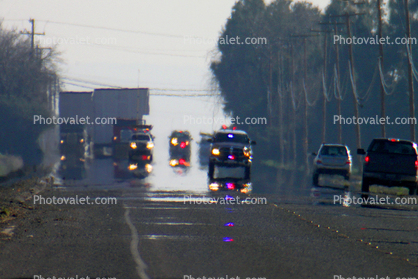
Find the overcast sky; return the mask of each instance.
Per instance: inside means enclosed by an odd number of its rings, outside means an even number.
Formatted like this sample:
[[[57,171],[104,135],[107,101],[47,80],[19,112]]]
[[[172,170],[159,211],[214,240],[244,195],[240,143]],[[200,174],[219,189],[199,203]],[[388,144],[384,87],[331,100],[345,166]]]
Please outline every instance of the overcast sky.
[[[36,39],[42,47],[49,47],[57,44],[65,63],[62,67],[62,74],[68,78],[67,82],[80,84],[80,80],[97,83],[84,85],[95,87],[110,85],[126,87],[137,87],[139,82],[140,86],[154,88],[206,89],[210,78],[208,68],[215,41],[226,21],[236,0],[120,0],[116,1],[104,0],[73,0],[69,1],[43,0],[32,1],[24,0],[0,0],[0,15],[4,20],[4,26],[9,28],[13,26],[19,30],[30,29],[29,17],[36,20],[36,32],[45,34],[45,36],[37,36]],[[323,8],[330,0],[311,0],[314,4]],[[67,84],[66,90],[83,90],[83,88]]]

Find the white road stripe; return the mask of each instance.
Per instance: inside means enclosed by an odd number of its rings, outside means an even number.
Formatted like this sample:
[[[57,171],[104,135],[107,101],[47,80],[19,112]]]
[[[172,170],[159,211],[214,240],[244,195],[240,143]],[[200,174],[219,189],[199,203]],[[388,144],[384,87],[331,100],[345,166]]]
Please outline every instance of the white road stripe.
[[[146,263],[144,262],[140,256],[138,247],[139,241],[138,231],[136,229],[131,220],[129,216],[129,210],[130,209],[125,206],[124,205],[125,209],[125,215],[124,213],[125,220],[131,231],[132,238],[130,247],[131,253],[137,266],[136,268],[139,276],[142,279],[150,279],[150,277],[146,274],[145,270],[147,267]]]

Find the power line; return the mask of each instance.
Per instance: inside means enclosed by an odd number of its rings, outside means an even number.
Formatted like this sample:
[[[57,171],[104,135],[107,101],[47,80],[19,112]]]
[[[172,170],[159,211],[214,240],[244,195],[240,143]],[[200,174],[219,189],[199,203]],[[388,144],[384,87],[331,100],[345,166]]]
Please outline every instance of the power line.
[[[96,88],[91,86],[97,86],[119,89],[124,87],[114,85],[106,84],[98,82],[74,78],[64,77],[63,80],[68,80],[63,83],[80,87],[94,89]],[[215,90],[195,89],[189,89],[167,88],[150,88],[150,91],[161,92],[216,92]],[[220,96],[220,94],[214,93],[205,93],[183,94],[179,94],[159,93],[151,93],[151,95],[160,96],[178,96],[193,97],[216,96]],[[81,85],[83,83],[92,85],[90,86],[86,85]]]
[[[88,46],[92,46],[101,48],[105,49],[121,51],[131,53],[145,54],[154,55],[160,55],[178,57],[199,58],[206,59],[206,56],[190,55],[175,54],[163,53],[159,53],[142,51],[138,51],[125,48],[116,46],[105,46],[98,44],[85,44]]]
[[[166,37],[175,38],[179,38],[183,39],[187,37],[188,36],[182,35],[163,33],[159,33],[149,32],[138,30],[132,30],[116,28],[100,26],[91,25],[74,23],[62,22],[57,21],[41,20],[37,20],[40,22],[50,23],[60,25],[64,25],[80,27],[85,28],[99,29],[103,30],[119,32],[127,33],[140,34],[155,36]],[[193,38],[198,39],[208,39],[203,37],[193,36]]]

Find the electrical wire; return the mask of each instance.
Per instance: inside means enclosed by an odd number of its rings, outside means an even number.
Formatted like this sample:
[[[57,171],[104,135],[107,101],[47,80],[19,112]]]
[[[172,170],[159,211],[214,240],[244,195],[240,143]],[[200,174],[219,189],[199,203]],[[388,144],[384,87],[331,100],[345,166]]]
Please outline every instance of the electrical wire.
[[[325,71],[323,68],[322,75],[322,80],[323,94],[325,99],[329,102],[331,101],[332,94],[331,96],[331,93],[328,97],[327,88],[326,90],[325,75]]]
[[[206,54],[205,56],[193,55],[172,54],[166,53],[147,52],[145,51],[138,51],[126,48],[115,46],[106,46],[98,44],[87,44],[87,46],[96,47],[111,50],[121,51],[124,52],[141,54],[158,55],[170,56],[177,57],[197,58],[206,59]]]
[[[314,101],[313,102],[309,102],[307,94],[307,92],[304,78],[303,80],[303,86],[305,98],[307,105],[311,107],[315,106],[315,105],[319,99],[319,90],[316,96]]]
[[[381,62],[381,57],[378,58],[378,63],[380,78],[380,82],[385,94],[388,95],[388,96],[393,94],[395,90],[395,87],[393,85],[393,81],[391,85],[392,86],[388,86],[385,81],[383,72]],[[387,92],[386,88],[392,87],[393,86],[392,92],[390,93]]]
[[[90,25],[62,22],[57,21],[41,20],[35,20],[38,22],[53,23],[51,24],[64,25],[73,26],[85,28],[99,29],[103,30],[121,32],[125,33],[142,34],[146,35],[157,36],[175,38],[180,38],[184,39],[186,36],[181,35],[177,35],[165,33],[155,33],[143,31],[136,30],[132,30],[116,28],[107,27]],[[201,38],[199,37],[192,37],[195,38]]]
[[[292,80],[290,83],[291,94],[292,100],[293,109],[296,111],[297,107],[296,109],[295,97],[294,94]]]
[[[342,96],[341,95],[341,91],[339,81],[338,74],[336,66],[336,64],[334,64],[334,95],[337,100],[343,100]],[[337,94],[338,92],[338,96]]]

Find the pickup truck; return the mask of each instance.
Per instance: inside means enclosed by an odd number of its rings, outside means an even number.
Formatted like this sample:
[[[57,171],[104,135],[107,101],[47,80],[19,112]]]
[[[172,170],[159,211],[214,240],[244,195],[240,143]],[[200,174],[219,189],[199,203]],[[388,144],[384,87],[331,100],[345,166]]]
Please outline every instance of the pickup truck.
[[[374,139],[371,143],[366,152],[363,148],[356,151],[360,155],[365,155],[362,183],[362,192],[369,192],[370,185],[375,184],[387,186],[403,186],[409,188],[409,194],[413,195],[417,192],[418,178],[418,167],[417,144],[414,142],[406,140],[381,138],[383,139]]]
[[[246,178],[250,179],[250,170],[252,162],[252,145],[256,145],[256,142],[251,140],[245,131],[230,129],[222,129],[214,134],[212,138],[207,141],[211,143],[210,151],[211,150],[209,161],[209,167],[208,174],[209,178],[213,178],[215,167],[215,165],[222,166],[227,166],[234,167],[241,166],[245,168]]]

